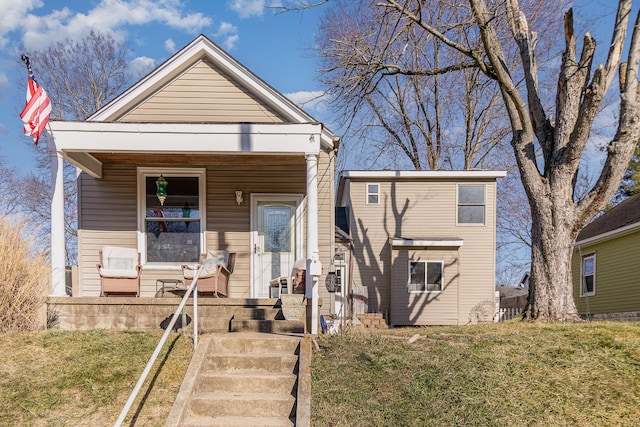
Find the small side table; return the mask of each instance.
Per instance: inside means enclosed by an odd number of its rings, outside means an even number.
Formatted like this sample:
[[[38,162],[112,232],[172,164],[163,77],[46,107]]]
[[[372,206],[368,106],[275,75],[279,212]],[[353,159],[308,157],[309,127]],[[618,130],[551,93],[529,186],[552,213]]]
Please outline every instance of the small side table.
[[[183,280],[179,279],[156,279],[156,297],[159,291],[161,296],[164,297],[165,290],[170,290],[168,291],[184,289],[184,284]]]

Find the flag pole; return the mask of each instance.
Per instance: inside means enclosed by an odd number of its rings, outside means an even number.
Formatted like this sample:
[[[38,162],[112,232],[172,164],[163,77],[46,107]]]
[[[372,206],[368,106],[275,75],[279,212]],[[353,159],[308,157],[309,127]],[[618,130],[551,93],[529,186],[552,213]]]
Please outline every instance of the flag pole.
[[[45,90],[36,82],[28,55],[22,54],[21,59],[25,63],[28,73],[26,105],[20,116],[23,121],[25,134],[33,137],[36,146],[41,135],[46,133],[45,140],[50,159],[52,177],[51,182],[51,212],[50,243],[51,265],[51,292],[50,296],[59,297],[67,296],[66,291],[65,268],[65,234],[64,187],[63,158],[57,150],[48,120],[51,113],[51,102]],[[48,132],[44,131],[49,124]]]

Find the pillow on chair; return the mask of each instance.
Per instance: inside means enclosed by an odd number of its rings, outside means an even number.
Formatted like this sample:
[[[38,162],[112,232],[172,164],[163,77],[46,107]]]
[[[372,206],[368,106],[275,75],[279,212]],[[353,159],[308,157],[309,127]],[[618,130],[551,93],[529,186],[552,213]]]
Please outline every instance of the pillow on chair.
[[[217,265],[221,264],[225,267],[227,260],[229,252],[225,250],[209,250],[206,255],[206,257],[202,261],[203,269],[198,278],[207,278],[215,276],[217,272]],[[183,273],[185,279],[193,279],[195,272],[194,270],[184,270]]]

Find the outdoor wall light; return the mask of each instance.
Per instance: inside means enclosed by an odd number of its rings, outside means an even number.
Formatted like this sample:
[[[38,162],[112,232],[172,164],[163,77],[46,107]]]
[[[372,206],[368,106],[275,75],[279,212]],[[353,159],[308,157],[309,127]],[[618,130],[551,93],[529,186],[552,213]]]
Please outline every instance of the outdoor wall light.
[[[235,198],[237,205],[241,205],[243,202],[243,192],[239,190],[236,190],[235,193]]]
[[[166,190],[168,183],[165,178],[161,174],[157,181],[156,182],[157,190],[156,195],[162,206],[167,197],[167,190]]]

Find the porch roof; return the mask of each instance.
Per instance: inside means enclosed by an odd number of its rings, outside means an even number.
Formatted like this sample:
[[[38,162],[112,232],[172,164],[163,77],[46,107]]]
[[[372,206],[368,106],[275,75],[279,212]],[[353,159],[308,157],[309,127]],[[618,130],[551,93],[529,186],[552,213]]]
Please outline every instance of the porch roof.
[[[333,135],[317,123],[261,123],[257,124],[247,123],[226,124],[210,123],[142,123],[67,121],[50,121],[50,137],[57,151],[67,160],[92,176],[98,178],[102,176],[102,162],[99,158],[101,154],[132,154],[136,153],[157,154],[233,154],[296,155],[319,154],[321,145],[333,145]]]

